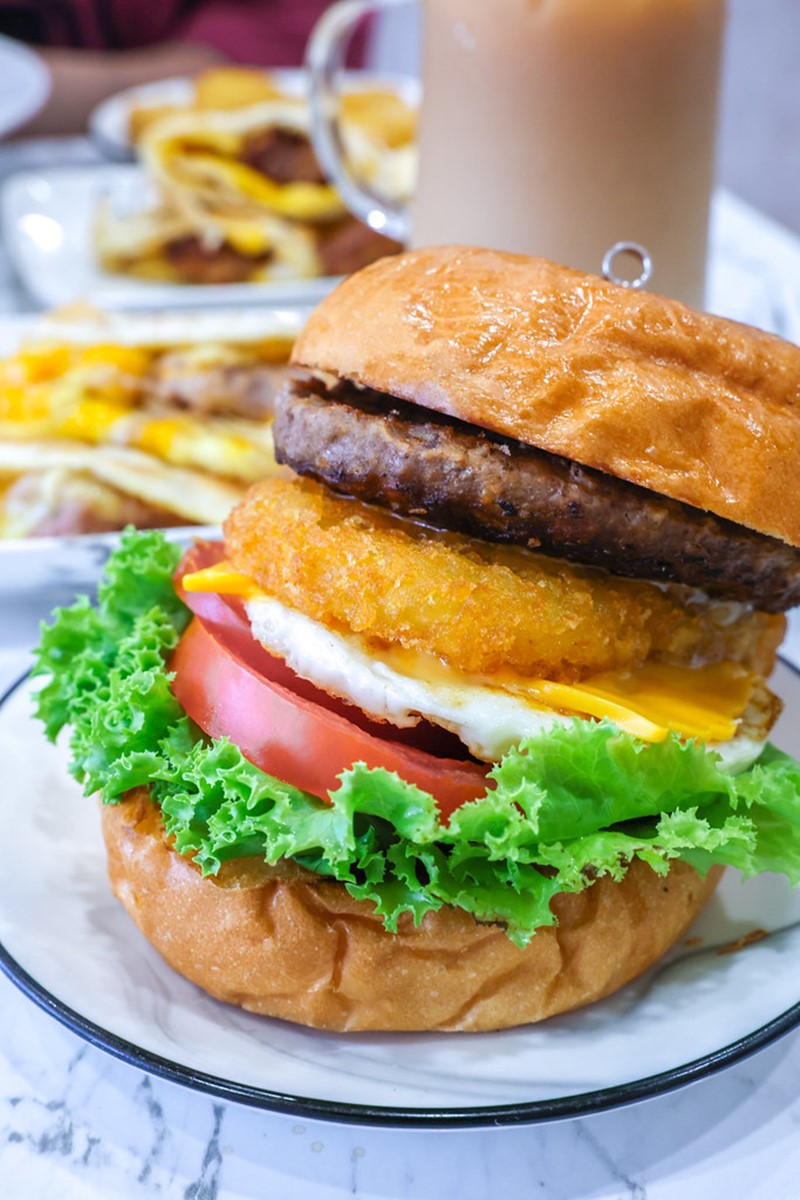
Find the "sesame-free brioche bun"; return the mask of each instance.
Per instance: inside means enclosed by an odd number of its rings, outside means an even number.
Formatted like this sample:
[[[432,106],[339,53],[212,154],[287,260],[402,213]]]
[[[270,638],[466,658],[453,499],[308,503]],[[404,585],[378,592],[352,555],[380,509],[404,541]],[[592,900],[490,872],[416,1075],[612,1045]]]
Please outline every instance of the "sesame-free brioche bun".
[[[800,348],[762,331],[689,309],[676,301],[621,286],[539,259],[468,247],[433,247],[382,259],[346,280],[317,307],[296,344],[292,361],[310,370],[332,374],[561,455],[794,545],[800,545],[800,491],[795,484],[800,452]]]
[[[682,934],[711,895],[722,871],[715,867],[704,882],[688,865],[676,861],[667,877],[658,876],[649,866],[635,860],[620,884],[603,877],[578,895],[559,895],[553,903],[559,926],[540,929],[524,951],[514,946],[498,925],[483,925],[461,910],[447,908],[426,915],[419,929],[404,915],[397,934],[388,934],[370,903],[353,899],[342,884],[322,879],[288,863],[273,869],[251,859],[225,865],[217,878],[203,878],[195,866],[168,846],[158,811],[142,788],[118,804],[101,806],[111,887],[148,940],[174,969],[214,996],[254,1012],[324,1029],[355,1031],[485,1031],[521,1025],[578,1007],[614,992],[656,962]]]

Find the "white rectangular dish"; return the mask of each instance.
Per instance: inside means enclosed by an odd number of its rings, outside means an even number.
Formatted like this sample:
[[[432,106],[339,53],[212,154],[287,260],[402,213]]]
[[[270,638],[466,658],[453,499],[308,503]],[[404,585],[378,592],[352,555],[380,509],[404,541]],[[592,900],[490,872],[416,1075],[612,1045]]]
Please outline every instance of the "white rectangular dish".
[[[98,203],[105,198],[116,211],[137,211],[147,203],[151,189],[142,171],[135,165],[99,164],[95,166],[67,167],[15,174],[5,182],[0,200],[0,218],[7,252],[26,291],[40,306],[52,308],[83,301],[102,309],[162,309],[174,306],[188,308],[228,305],[310,306],[318,302],[338,281],[337,277],[310,278],[212,285],[162,283],[107,273],[97,262],[93,246],[93,226]]]

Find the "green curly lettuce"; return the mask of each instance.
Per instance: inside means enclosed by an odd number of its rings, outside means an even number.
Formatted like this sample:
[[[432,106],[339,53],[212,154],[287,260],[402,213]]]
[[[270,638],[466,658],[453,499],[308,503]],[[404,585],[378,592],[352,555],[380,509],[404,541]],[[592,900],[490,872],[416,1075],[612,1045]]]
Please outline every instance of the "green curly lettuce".
[[[682,858],[704,874],[713,864],[732,865],[748,876],[772,870],[800,883],[800,764],[770,745],[748,771],[734,777],[720,769],[718,757],[698,743],[673,737],[648,745],[609,723],[579,720],[523,741],[491,769],[486,795],[463,806],[444,824],[433,797],[388,771],[354,763],[326,803],[270,776],[247,761],[232,741],[209,739],[185,714],[171,692],[167,661],[191,617],[171,586],[180,551],[157,533],[126,534],[110,561],[94,607],[84,598],[60,611],[42,632],[34,673],[49,677],[37,696],[37,712],[52,740],[68,725],[73,774],[86,791],[114,804],[135,786],[148,785],[177,851],[192,858],[204,874],[215,874],[226,860],[256,855],[271,863],[288,858],[315,872],[340,881],[354,897],[371,901],[391,931],[406,912],[418,923],[426,912],[454,904],[481,920],[502,922],[513,943],[525,945],[537,928],[555,923],[550,902],[557,893],[578,892],[603,875],[619,880],[637,857],[664,875],[673,859]]]

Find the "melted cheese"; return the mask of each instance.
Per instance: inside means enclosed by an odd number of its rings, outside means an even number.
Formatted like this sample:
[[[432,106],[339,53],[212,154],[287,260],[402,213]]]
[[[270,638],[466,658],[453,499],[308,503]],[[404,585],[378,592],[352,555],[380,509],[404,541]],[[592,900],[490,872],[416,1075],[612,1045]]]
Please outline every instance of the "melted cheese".
[[[152,364],[154,352],[145,348],[112,344],[99,344],[75,350],[72,365],[80,367],[109,366],[117,369],[125,374],[140,377],[146,375]]]
[[[238,218],[227,218],[224,223],[224,231],[226,239],[240,254],[255,256],[269,252],[272,248],[274,239],[271,231],[266,230],[259,222]]]
[[[278,183],[244,163],[219,158],[211,154],[193,153],[180,160],[180,172],[192,181],[209,181],[218,185],[223,184],[240,194],[278,214],[300,220],[313,220],[327,217],[342,211],[342,203],[335,188],[330,185],[305,182]]]
[[[753,676],[738,664],[724,663],[703,667],[682,667],[650,662],[636,670],[607,673],[573,684],[524,677],[509,671],[490,677],[467,676],[431,656],[396,647],[376,649],[360,637],[335,632],[284,606],[261,591],[252,579],[223,562],[183,578],[185,590],[233,594],[245,599],[256,638],[287,661],[297,673],[335,694],[354,701],[367,711],[400,725],[414,723],[418,714],[454,730],[478,756],[494,760],[512,744],[542,725],[574,716],[610,719],[622,729],[647,741],[662,741],[670,731],[717,745],[733,738],[753,691]]]
[[[74,407],[58,424],[57,431],[61,436],[94,443],[98,443],[109,439],[116,425],[129,410],[126,406],[110,403],[106,400],[92,397],[87,397]]]
[[[233,570],[227,563],[223,561],[210,567],[184,576],[182,580],[182,585],[185,591],[191,593],[206,593],[238,596],[245,599],[251,599],[263,594],[253,579],[245,574]]]

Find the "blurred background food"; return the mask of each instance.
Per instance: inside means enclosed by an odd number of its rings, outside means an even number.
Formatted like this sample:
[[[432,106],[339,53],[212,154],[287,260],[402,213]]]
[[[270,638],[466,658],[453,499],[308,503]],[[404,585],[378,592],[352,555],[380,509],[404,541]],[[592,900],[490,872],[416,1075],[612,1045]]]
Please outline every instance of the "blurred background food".
[[[311,147],[303,70],[244,65],[236,56],[272,63],[299,63],[305,34],[324,3],[308,1],[303,36],[284,57],[279,51],[277,4],[270,23],[270,46],[240,37],[238,48],[214,43],[178,77],[155,81],[139,54],[135,88],[125,70],[127,49],[108,49],[115,87],[108,100],[119,118],[124,147],[134,147],[140,166],[128,168],[105,163],[87,137],[33,138],[1,147],[0,174],[37,164],[45,169],[30,183],[30,195],[50,197],[41,212],[31,207],[12,223],[5,214],[6,250],[20,270],[23,238],[42,251],[29,265],[33,281],[60,278],[71,294],[43,297],[28,278],[26,297],[0,254],[0,300],[9,309],[69,301],[102,275],[91,251],[96,248],[118,297],[106,290],[109,306],[152,304],[196,303],[189,293],[204,293],[202,302],[256,301],[273,287],[236,289],[227,285],[308,276],[307,287],[330,286],[330,276],[346,273],[394,247],[349,215],[320,170]],[[55,346],[39,346],[0,365],[0,426],[2,530],[17,537],[59,528],[113,528],[128,517],[139,523],[215,519],[244,477],[257,478],[268,430],[250,425],[238,467],[231,467],[232,424],[253,418],[209,404],[204,412],[164,392],[162,373],[175,367],[164,352],[146,366],[105,362],[108,398],[96,384],[101,364],[76,352],[60,357]],[[780,136],[791,141],[796,77],[787,68],[797,11],[784,0],[772,0],[775,22],[760,22],[746,0],[730,0],[722,114],[722,178],[775,215],[792,216],[799,229],[796,155],[772,153],[771,170],[749,170],[753,150]],[[402,85],[419,67],[413,5],[372,26],[369,53],[360,57],[380,73],[346,72],[341,100],[344,138],[353,171],[398,202],[409,198],[416,169],[417,96]],[[748,271],[761,252],[760,229],[725,206],[724,236],[717,232],[716,260],[726,257],[712,296],[718,310],[792,334],[800,318],[794,291],[781,279]],[[66,219],[71,203],[50,163],[77,163],[92,183],[80,200],[94,234],[79,251],[97,277],[78,276],[78,240]],[[124,170],[147,176],[157,199],[145,202],[145,191],[118,194],[106,186],[104,172]],[[241,348],[211,336],[205,371],[222,373],[215,353],[241,354]],[[178,470],[202,475],[203,489],[174,486]],[[148,50],[160,74],[174,68],[155,45]],[[60,59],[42,51],[58,92]],[[763,65],[771,55],[784,65],[775,82]],[[92,351],[97,360],[115,340],[102,336]],[[279,303],[308,303],[309,294],[298,291]],[[284,6],[299,29],[302,5]],[[142,454],[150,464],[149,484],[143,486]],[[796,187],[775,187],[777,171]],[[100,70],[93,49],[82,61]],[[192,367],[201,351],[195,341],[188,359]],[[85,502],[88,489],[104,503]],[[208,301],[215,283],[226,285]]]
[[[115,212],[112,198],[101,201],[97,215],[94,244],[104,270],[170,283],[209,284],[343,275],[401,247],[352,216],[318,164],[310,139],[309,107],[304,95],[278,75],[243,67],[227,66],[207,69],[195,79],[187,104],[132,103],[129,112],[129,135],[146,176],[156,189],[157,203],[135,211]],[[343,141],[349,170],[391,201],[407,200],[414,186],[416,110],[397,90],[351,79],[341,103]]]
[[[146,527],[220,523],[249,484],[275,472],[271,430],[274,396],[289,372],[287,362],[300,320],[263,312],[243,321],[224,314],[172,316],[166,330],[156,317],[125,318],[121,323],[99,317],[52,319],[0,363],[0,538],[12,538],[105,532],[131,524]]]

